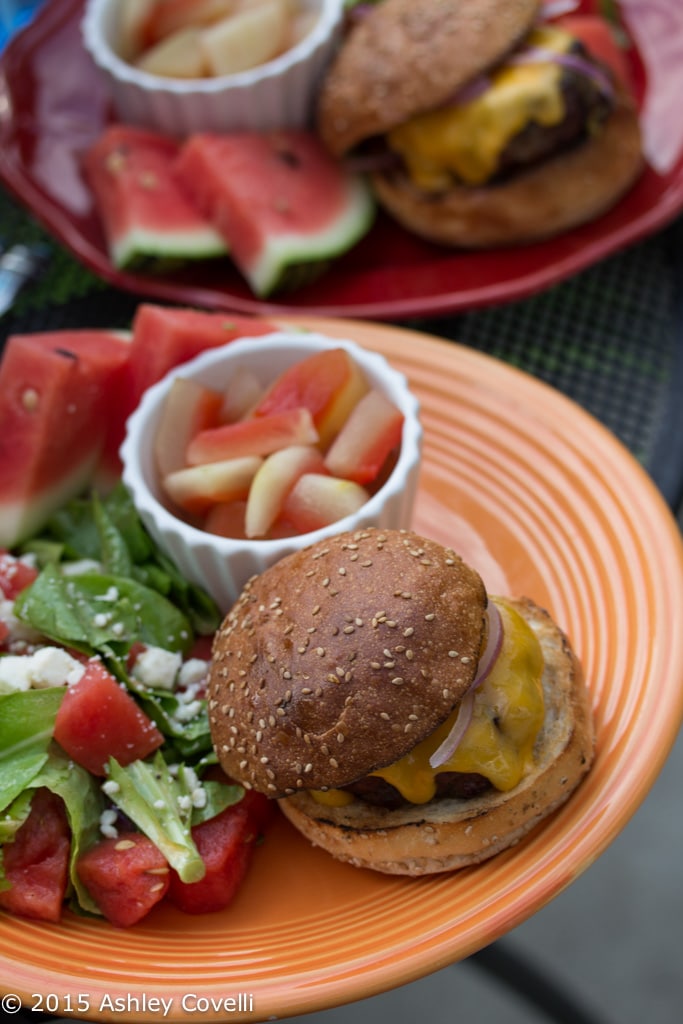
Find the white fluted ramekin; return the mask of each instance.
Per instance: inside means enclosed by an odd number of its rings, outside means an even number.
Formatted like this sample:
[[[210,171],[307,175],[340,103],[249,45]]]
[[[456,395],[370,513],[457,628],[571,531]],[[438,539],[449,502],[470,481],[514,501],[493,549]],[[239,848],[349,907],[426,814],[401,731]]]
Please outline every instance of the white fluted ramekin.
[[[120,0],[88,0],[82,26],[84,44],[96,65],[106,77],[117,117],[124,122],[151,129],[180,138],[195,132],[221,132],[243,130],[263,131],[306,127],[310,122],[316,91],[322,75],[336,48],[343,26],[344,0],[302,0],[307,6],[320,8],[320,15],[311,31],[295,46],[271,61],[251,70],[219,77],[187,80],[166,78],[141,71],[121,58],[117,51],[117,15],[120,11]]]
[[[207,588],[224,612],[232,605],[247,580],[288,554],[335,533],[373,525],[388,528],[409,528],[419,479],[422,436],[418,403],[403,374],[392,368],[382,355],[366,350],[349,340],[302,332],[281,332],[235,341],[219,349],[211,349],[169,373],[145,393],[137,409],[128,420],[126,437],[122,447],[123,479],[142,518],[155,540],[176,563],[187,578]],[[165,505],[154,461],[154,439],[161,412],[173,380],[182,376],[218,390],[225,385],[238,366],[245,366],[259,374],[264,384],[274,380],[287,367],[321,349],[344,347],[360,367],[371,385],[382,391],[405,415],[399,458],[385,483],[356,514],[344,518],[327,527],[294,537],[271,540],[238,540],[210,534],[177,518]]]

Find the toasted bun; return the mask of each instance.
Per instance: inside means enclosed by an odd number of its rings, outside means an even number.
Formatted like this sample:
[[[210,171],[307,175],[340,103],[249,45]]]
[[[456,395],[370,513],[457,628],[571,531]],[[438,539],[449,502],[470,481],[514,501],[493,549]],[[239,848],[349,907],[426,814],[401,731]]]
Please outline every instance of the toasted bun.
[[[372,175],[376,197],[393,217],[411,231],[429,240],[455,247],[480,248],[519,244],[542,240],[590,221],[607,211],[633,186],[644,167],[638,118],[632,103],[623,95],[600,135],[529,168],[504,183],[477,188],[457,186],[438,195],[421,192],[401,173]]]
[[[463,800],[457,799],[435,800],[426,805],[412,805],[393,811],[356,801],[341,807],[321,806],[305,791],[280,801],[285,816],[311,841],[339,859],[385,873],[417,876],[453,870],[483,861],[518,842],[533,827],[568,799],[592,764],[594,742],[591,710],[580,667],[565,636],[546,612],[527,599],[511,602],[529,623],[539,638],[545,659],[543,684],[546,707],[545,723],[535,745],[535,767],[513,790],[503,793],[492,790],[479,797]]]
[[[271,796],[281,796],[305,788],[342,787],[400,758],[448,717],[474,679],[484,634],[486,592],[480,577],[451,550],[411,532],[370,528],[341,534],[290,555],[249,582],[215,637],[208,689],[209,715],[214,745],[223,768],[231,777]]]
[[[325,144],[334,155],[341,156],[362,140],[385,132],[416,114],[437,107],[476,75],[494,65],[528,33],[540,7],[538,0],[408,0],[384,0],[353,28],[328,72],[322,85],[318,109],[318,131]]]

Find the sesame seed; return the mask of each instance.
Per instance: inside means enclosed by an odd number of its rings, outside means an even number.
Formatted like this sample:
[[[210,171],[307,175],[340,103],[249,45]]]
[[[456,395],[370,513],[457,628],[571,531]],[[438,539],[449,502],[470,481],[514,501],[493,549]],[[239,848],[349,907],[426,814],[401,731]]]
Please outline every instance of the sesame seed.
[[[460,660],[462,664],[468,664],[471,662],[471,658],[467,656],[463,656]]]
[[[454,650],[449,650],[448,653],[448,657],[450,658],[454,658],[458,657],[458,652]]]
[[[335,769],[339,767],[337,760],[333,757],[330,757],[329,760],[330,765]]]
[[[115,849],[118,851],[122,851],[130,849],[135,847],[136,843],[132,840],[121,840],[115,844]]]
[[[432,621],[436,618],[435,613],[427,613],[424,617],[426,622],[427,621]]]
[[[392,678],[391,682],[395,685],[402,685],[404,682],[404,678],[400,676],[397,676]]]

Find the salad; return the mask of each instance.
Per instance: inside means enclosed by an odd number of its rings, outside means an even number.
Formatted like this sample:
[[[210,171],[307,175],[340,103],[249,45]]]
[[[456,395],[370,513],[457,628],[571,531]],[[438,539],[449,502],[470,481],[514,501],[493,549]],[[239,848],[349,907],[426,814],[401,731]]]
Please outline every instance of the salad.
[[[82,914],[101,915],[120,927],[135,924],[164,898],[190,914],[223,909],[235,895],[269,815],[270,802],[232,783],[220,770],[211,743],[204,692],[212,636],[220,621],[219,609],[204,591],[184,579],[147,533],[122,483],[107,496],[75,499],[54,514],[42,532],[15,551],[0,552],[0,910],[47,921],[59,921],[65,908]]]

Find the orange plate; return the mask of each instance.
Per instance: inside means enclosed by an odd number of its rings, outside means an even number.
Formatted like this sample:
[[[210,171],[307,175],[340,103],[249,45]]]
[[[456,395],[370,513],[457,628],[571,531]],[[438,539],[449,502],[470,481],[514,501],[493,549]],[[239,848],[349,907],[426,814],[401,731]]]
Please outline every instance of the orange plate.
[[[422,404],[425,433],[424,467],[414,525],[422,532],[457,547],[482,574],[491,592],[524,593],[546,605],[572,638],[585,667],[596,712],[598,743],[595,767],[569,803],[519,845],[483,865],[449,875],[418,880],[386,877],[343,865],[311,847],[280,820],[259,850],[250,877],[229,912],[195,918],[162,907],[139,926],[126,931],[67,915],[60,926],[48,926],[3,916],[0,921],[0,982],[38,1006],[37,994],[53,994],[43,1009],[115,1021],[155,1019],[154,997],[172,1001],[166,1020],[264,1020],[322,1009],[368,996],[415,979],[470,954],[530,916],[588,867],[616,836],[648,792],[674,740],[683,712],[683,631],[671,627],[683,619],[683,549],[674,521],[645,472],[605,429],[565,397],[523,373],[473,351],[409,331],[361,323],[308,320],[306,326],[353,339],[386,355],[409,379]]]

